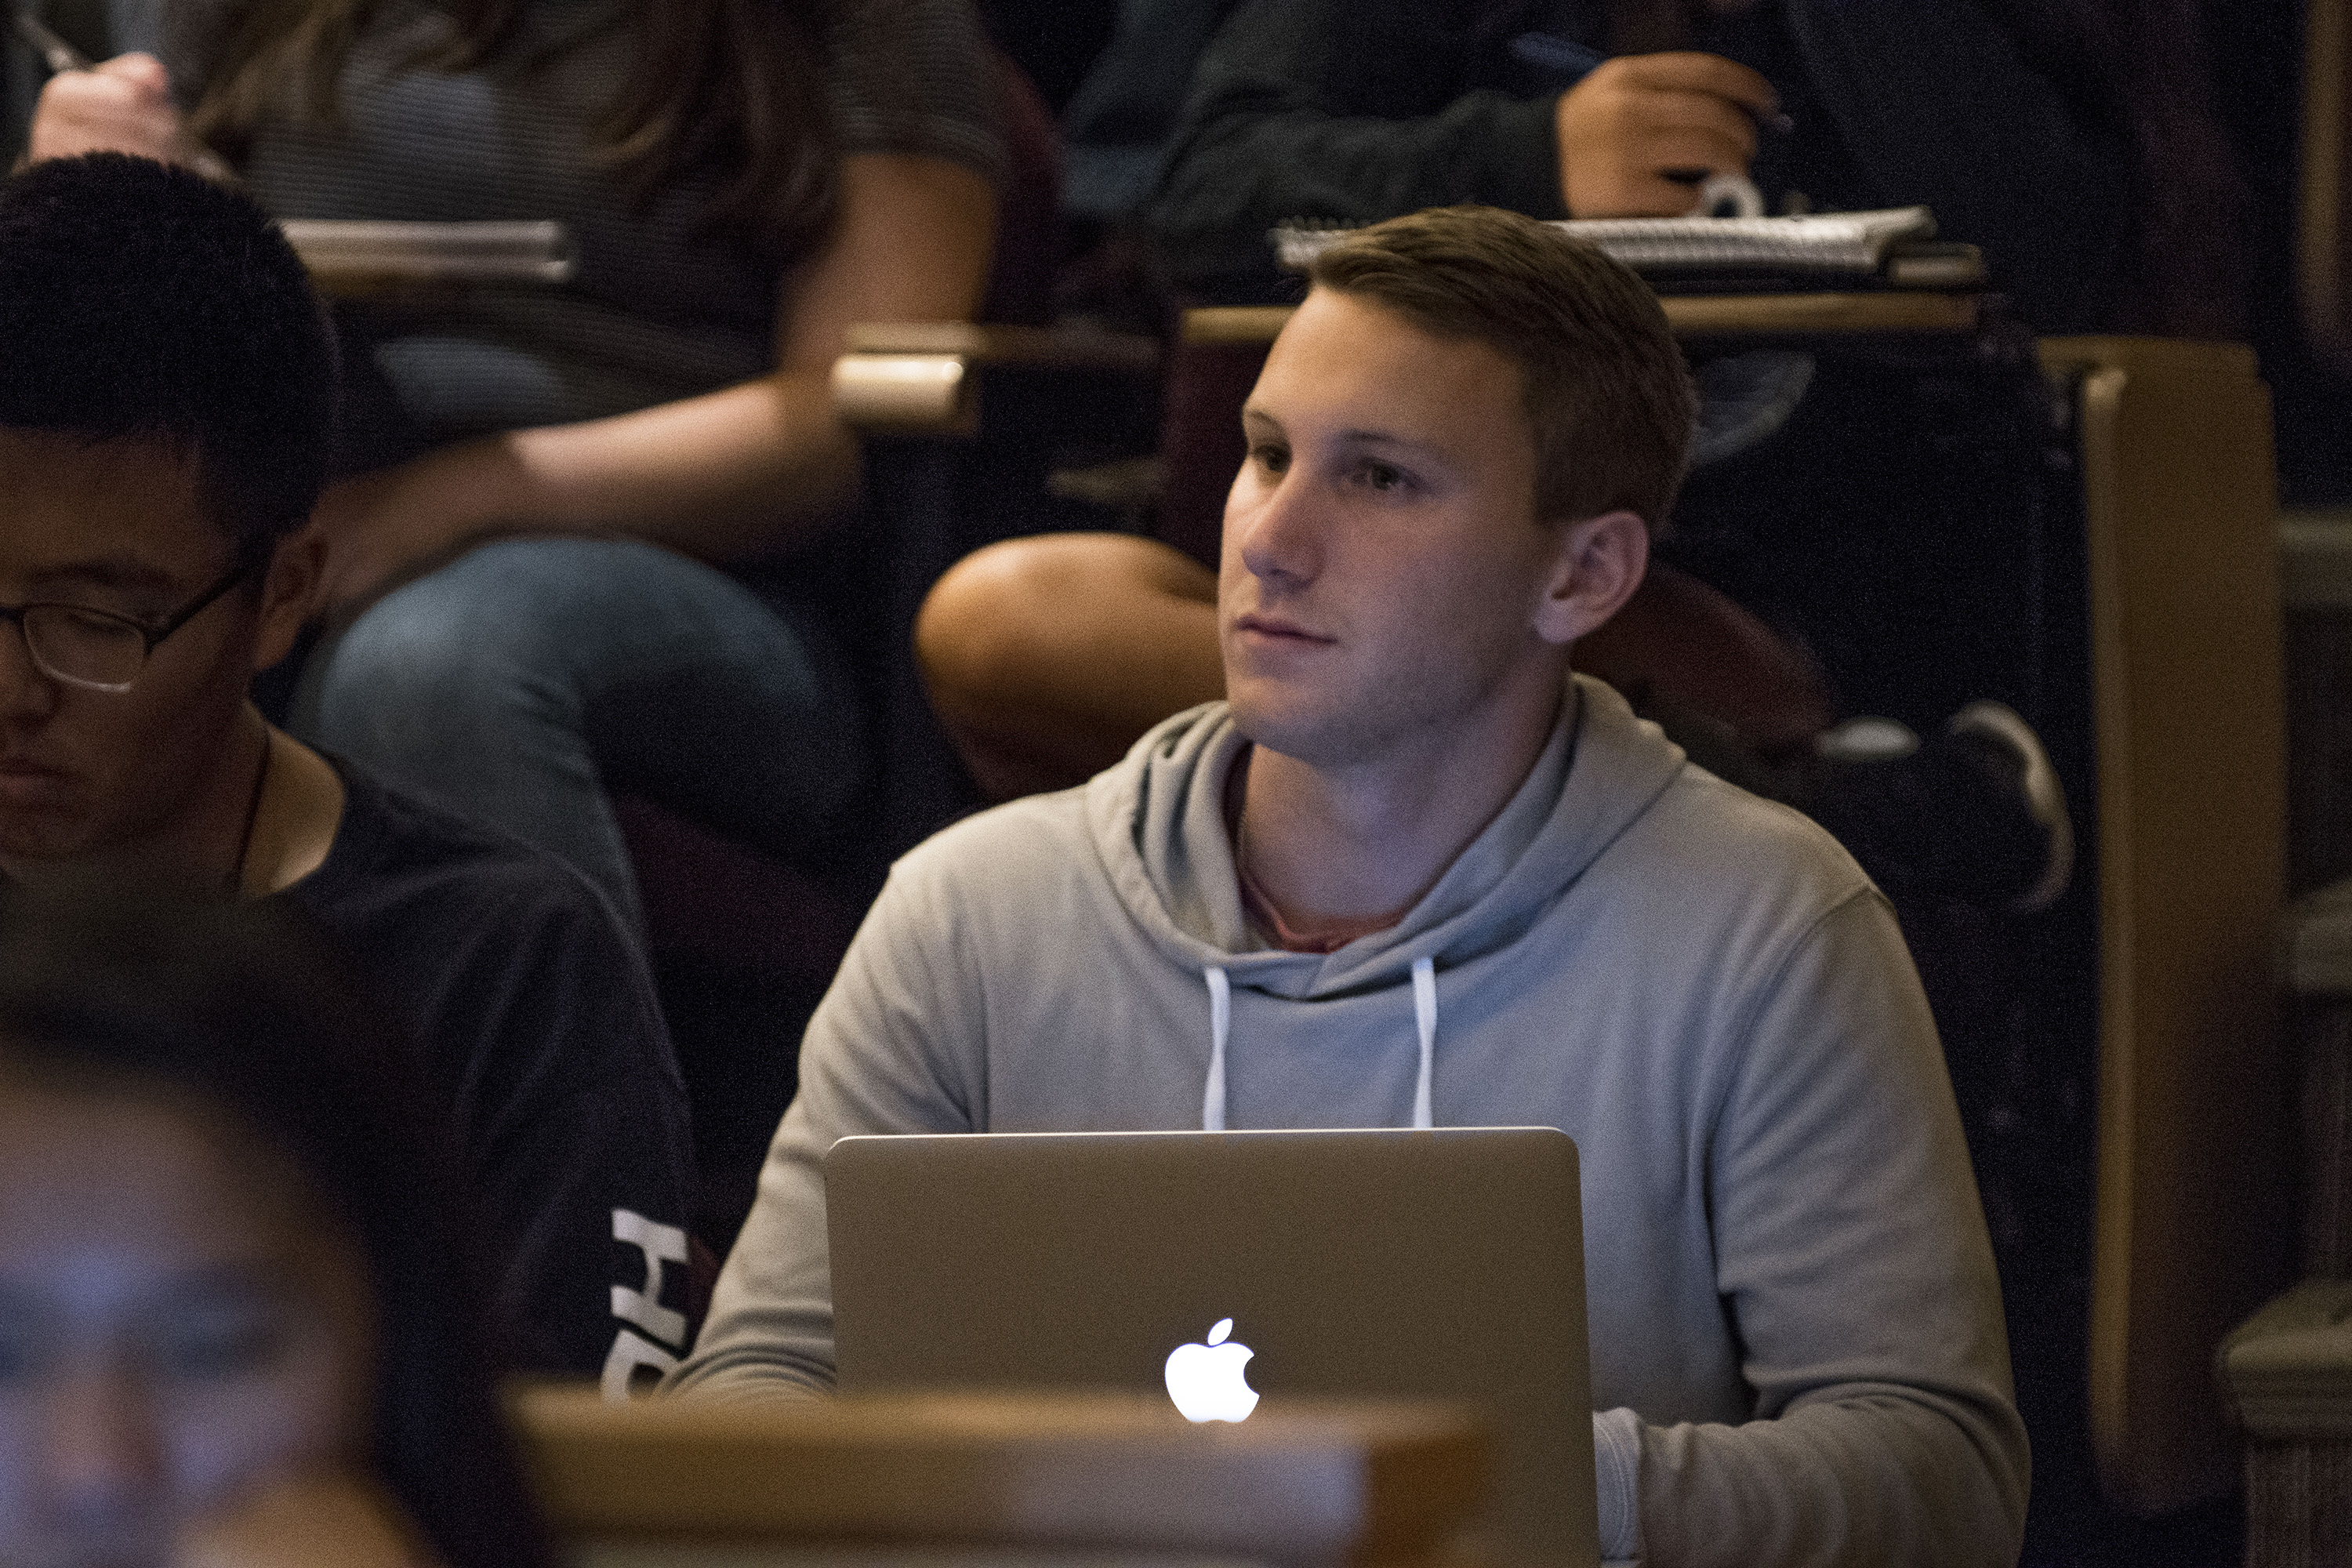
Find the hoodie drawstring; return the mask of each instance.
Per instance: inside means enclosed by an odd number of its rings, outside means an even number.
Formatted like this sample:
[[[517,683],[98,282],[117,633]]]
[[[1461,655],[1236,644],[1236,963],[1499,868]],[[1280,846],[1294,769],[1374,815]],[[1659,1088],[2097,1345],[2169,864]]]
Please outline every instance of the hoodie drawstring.
[[[1230,1026],[1231,995],[1228,973],[1223,967],[1211,965],[1204,972],[1211,998],[1212,1018],[1212,1053],[1203,1095],[1202,1129],[1206,1131],[1223,1131],[1226,1127],[1226,1094],[1225,1080],[1226,1049]]]
[[[1203,1092],[1202,1127],[1206,1131],[1226,1131],[1226,1058],[1231,1019],[1231,988],[1228,973],[1223,966],[1209,965],[1202,972],[1211,1000],[1212,1052]],[[1414,961],[1412,971],[1419,1050],[1419,1061],[1412,1124],[1418,1131],[1433,1127],[1432,1102],[1434,1046],[1437,1027],[1437,998],[1433,958],[1425,955]]]
[[[1416,1021],[1420,1052],[1412,1124],[1415,1129],[1427,1130],[1433,1126],[1432,1098],[1433,1051],[1437,1024],[1437,1002],[1433,957],[1423,955],[1415,961],[1412,969]]]

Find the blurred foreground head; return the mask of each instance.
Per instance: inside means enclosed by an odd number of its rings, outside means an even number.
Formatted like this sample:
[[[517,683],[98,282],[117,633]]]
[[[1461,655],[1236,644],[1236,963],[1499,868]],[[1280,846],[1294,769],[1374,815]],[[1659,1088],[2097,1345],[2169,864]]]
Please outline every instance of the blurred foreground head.
[[[494,1373],[478,1328],[463,1215],[444,1176],[445,1145],[395,1066],[408,1056],[307,930],[272,906],[200,903],[75,888],[14,894],[0,905],[0,1563],[14,1568],[114,1568],[166,1563],[190,1525],[294,1479],[335,1475],[384,1489],[435,1553],[456,1568],[546,1562],[498,1405]]]

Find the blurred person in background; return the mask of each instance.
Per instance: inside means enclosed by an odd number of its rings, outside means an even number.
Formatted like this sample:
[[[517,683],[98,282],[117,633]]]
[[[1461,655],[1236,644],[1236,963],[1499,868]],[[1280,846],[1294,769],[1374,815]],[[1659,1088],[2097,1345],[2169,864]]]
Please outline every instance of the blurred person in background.
[[[303,924],[283,909],[101,889],[87,881],[0,898],[0,1563],[10,1568],[156,1568],[178,1564],[541,1568],[552,1563],[502,1414],[471,1260],[475,1237],[452,1180],[446,1131],[402,1071],[404,1047]]]
[[[856,656],[875,622],[868,542],[835,526],[857,506],[860,449],[832,409],[827,378],[849,322],[968,316],[986,281],[1001,154],[994,68],[967,0],[733,3],[730,0],[167,0],[155,56],[136,52],[49,81],[31,127],[32,158],[110,147],[185,163],[211,149],[277,217],[559,220],[578,247],[578,276],[560,291],[485,289],[349,309],[347,473],[322,498],[328,598],[343,626],[310,658],[293,730],[572,860],[636,924],[639,895],[605,792],[625,787],[714,829],[786,856],[821,852],[860,788],[870,751]]]

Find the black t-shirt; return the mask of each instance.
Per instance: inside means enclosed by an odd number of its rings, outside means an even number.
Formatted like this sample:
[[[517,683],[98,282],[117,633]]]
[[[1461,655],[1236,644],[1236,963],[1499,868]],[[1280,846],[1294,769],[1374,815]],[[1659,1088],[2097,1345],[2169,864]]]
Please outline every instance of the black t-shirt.
[[[526,1371],[604,1375],[609,1388],[636,1366],[663,1369],[686,1348],[687,1220],[692,1172],[686,1093],[646,969],[606,901],[574,870],[541,850],[429,805],[337,759],[347,801],[326,862],[283,895],[331,933],[424,1046],[426,1074],[449,1095],[464,1162],[498,1229],[480,1248],[494,1262],[499,1310],[515,1332],[514,1359]]]

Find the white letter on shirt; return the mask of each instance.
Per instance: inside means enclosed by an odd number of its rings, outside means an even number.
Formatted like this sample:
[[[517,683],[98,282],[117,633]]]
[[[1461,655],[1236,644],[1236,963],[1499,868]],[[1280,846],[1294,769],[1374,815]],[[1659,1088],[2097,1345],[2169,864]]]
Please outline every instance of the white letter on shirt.
[[[611,1290],[611,1310],[615,1317],[639,1327],[658,1341],[683,1351],[688,1323],[684,1313],[660,1306],[664,1261],[684,1265],[688,1259],[688,1237],[682,1229],[656,1223],[630,1210],[617,1208],[613,1211],[613,1234],[615,1239],[636,1246],[645,1255],[646,1284],[641,1292],[616,1284]]]
[[[615,1284],[611,1289],[611,1310],[614,1316],[682,1352],[685,1348],[688,1321],[684,1313],[660,1306],[665,1262],[685,1265],[688,1259],[688,1237],[682,1229],[659,1224],[630,1210],[616,1207],[613,1212],[614,1238],[637,1247],[645,1258],[646,1283],[642,1291]],[[666,1373],[677,1364],[677,1355],[624,1327],[618,1331],[603,1370],[602,1385],[605,1399],[617,1402],[628,1398],[632,1374],[641,1366]]]

